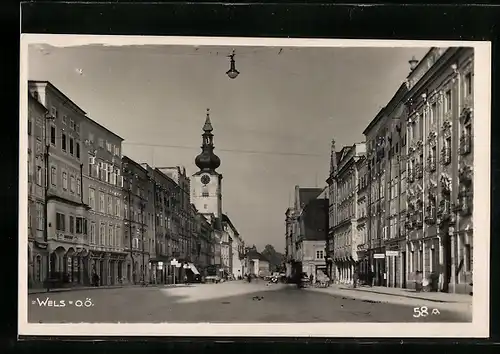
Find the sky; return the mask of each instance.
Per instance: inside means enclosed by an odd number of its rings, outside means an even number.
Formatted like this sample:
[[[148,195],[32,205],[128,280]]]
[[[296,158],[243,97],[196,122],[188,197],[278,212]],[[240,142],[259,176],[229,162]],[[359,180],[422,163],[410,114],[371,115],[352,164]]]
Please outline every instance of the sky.
[[[430,48],[380,48],[234,47],[236,65],[240,75],[232,81],[224,74],[229,68],[229,56],[233,47],[152,45],[132,46],[85,45],[72,47],[52,47],[45,44],[29,46],[28,74],[29,80],[48,80],[84,110],[88,116],[124,138],[122,153],[137,161],[160,167],[178,165],[185,166],[190,175],[198,171],[193,159],[200,153],[202,128],[208,107],[211,113],[216,154],[222,159],[217,171],[223,175],[223,212],[228,215],[247,245],[255,244],[259,250],[271,243],[277,251],[285,252],[285,212],[292,201],[294,186],[323,188],[328,175],[331,140],[335,138],[337,149],[363,140],[362,132],[382,107],[386,105],[409,73],[408,60],[413,56],[420,60]]]

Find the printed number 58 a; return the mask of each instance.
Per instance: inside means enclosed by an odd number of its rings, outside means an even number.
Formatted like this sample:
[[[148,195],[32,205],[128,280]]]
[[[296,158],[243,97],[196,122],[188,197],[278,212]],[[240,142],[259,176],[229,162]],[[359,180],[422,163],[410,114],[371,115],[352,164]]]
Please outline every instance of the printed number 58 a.
[[[413,317],[417,318],[422,317],[426,317],[428,314],[428,308],[425,306],[421,306],[423,307],[417,307],[412,310],[414,310],[414,314]]]

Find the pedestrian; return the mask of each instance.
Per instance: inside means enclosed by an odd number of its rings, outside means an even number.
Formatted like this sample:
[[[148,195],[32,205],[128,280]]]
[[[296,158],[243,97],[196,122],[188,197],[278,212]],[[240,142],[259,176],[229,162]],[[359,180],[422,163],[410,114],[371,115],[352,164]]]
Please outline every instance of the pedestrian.
[[[309,277],[310,284],[313,285],[314,279],[314,277],[312,273],[311,273]]]
[[[358,278],[358,274],[357,270],[354,270],[353,275],[353,288],[356,288],[357,286]]]
[[[188,279],[187,275],[184,275],[184,284],[187,285],[188,285]]]

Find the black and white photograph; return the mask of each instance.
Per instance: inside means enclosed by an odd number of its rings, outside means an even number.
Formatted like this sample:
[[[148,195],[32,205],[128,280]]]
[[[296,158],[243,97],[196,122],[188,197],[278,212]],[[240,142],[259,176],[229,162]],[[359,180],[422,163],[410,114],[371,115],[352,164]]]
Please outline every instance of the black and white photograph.
[[[49,35],[22,35],[20,97],[19,334],[126,335],[252,335],[430,337],[487,335],[489,323],[490,161],[490,46],[488,42],[347,40]]]

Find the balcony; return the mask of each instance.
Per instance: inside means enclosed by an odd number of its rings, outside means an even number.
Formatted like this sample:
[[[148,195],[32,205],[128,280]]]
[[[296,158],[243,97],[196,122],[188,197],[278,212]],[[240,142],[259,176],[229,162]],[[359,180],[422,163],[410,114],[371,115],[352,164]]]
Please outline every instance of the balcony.
[[[464,135],[460,138],[459,149],[461,155],[466,155],[470,153],[471,153],[472,147],[472,140],[470,135]]]
[[[447,165],[451,163],[451,148],[447,147],[443,147],[441,151],[441,161],[443,165]]]
[[[422,227],[423,225],[423,211],[418,211],[414,216],[414,226],[418,228]]]
[[[408,182],[412,183],[413,181],[414,183],[415,178],[415,174],[413,169],[409,169],[408,172]]]
[[[436,223],[436,211],[435,207],[431,206],[429,206],[426,208],[426,212],[425,223],[428,225],[432,225]]]
[[[449,200],[444,199],[440,201],[439,207],[437,213],[437,218],[441,221],[445,221],[450,219],[451,209],[451,205]]]
[[[428,171],[430,172],[434,172],[436,169],[436,159],[433,157],[428,157],[427,159],[427,163]]]
[[[415,170],[416,174],[416,178],[420,179],[423,178],[423,165],[424,164],[420,163],[416,165],[416,169]]]

